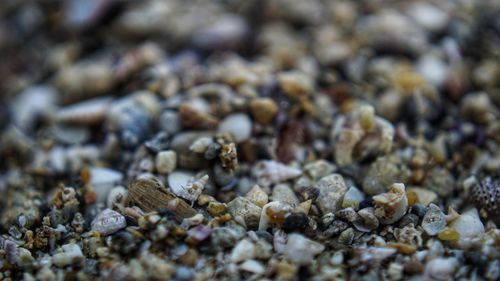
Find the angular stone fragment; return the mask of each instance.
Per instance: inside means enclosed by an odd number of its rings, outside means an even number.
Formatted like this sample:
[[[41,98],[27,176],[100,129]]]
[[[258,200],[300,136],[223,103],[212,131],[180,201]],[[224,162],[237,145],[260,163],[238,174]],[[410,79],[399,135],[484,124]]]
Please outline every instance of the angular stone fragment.
[[[237,197],[227,204],[228,211],[237,222],[241,218],[245,224],[247,228],[254,229],[259,225],[259,223],[261,212],[261,208],[250,201],[246,198],[242,197]]]
[[[344,196],[347,191],[347,187],[342,176],[339,174],[332,174],[322,178],[316,183],[315,188],[319,190],[319,195],[315,202],[323,214],[330,212],[334,213],[340,209]]]

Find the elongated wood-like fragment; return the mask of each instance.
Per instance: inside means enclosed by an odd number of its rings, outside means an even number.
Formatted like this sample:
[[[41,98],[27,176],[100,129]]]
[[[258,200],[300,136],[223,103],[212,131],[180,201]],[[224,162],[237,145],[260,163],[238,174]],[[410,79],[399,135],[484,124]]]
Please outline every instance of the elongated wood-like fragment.
[[[128,192],[128,201],[131,203],[136,205],[146,212],[154,211],[163,208],[165,208],[173,212],[177,221],[182,221],[182,219],[191,217],[197,213],[195,209],[194,209],[186,202],[167,190],[159,181],[152,179],[139,179],[130,184]]]

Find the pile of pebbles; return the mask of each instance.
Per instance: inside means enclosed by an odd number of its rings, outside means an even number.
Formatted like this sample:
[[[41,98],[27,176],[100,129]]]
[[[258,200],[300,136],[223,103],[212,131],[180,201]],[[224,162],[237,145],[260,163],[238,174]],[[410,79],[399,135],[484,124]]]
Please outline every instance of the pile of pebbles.
[[[8,1],[0,2],[0,211],[0,280],[339,280],[500,280],[500,5],[498,1],[295,1],[291,0],[225,1],[118,1],[114,0]]]

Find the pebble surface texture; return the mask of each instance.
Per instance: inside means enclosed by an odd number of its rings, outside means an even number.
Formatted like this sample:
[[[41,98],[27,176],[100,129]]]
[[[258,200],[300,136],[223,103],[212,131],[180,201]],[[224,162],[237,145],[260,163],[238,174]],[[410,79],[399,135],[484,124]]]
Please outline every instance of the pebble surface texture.
[[[388,281],[500,280],[500,1],[377,0],[266,0],[246,1],[162,0],[122,1],[114,0],[24,1],[2,0],[0,10],[0,280],[73,280],[272,281],[327,280]]]

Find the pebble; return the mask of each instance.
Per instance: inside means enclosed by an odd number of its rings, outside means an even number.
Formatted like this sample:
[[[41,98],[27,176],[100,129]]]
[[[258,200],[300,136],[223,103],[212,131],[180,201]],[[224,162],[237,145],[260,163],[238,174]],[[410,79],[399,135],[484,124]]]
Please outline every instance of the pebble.
[[[343,178],[340,174],[332,174],[322,178],[315,184],[315,189],[319,190],[319,195],[317,199],[316,198],[316,203],[323,214],[331,212],[336,213],[341,207],[344,196],[347,191],[347,188]]]
[[[312,262],[315,256],[319,254],[325,249],[324,245],[309,239],[304,236],[300,234],[293,233],[288,235],[288,239],[284,250],[284,254],[286,258],[298,265],[306,265]]]
[[[180,131],[181,129],[181,120],[177,112],[170,110],[164,110],[159,116],[159,120],[158,124],[159,124],[161,130],[167,132],[167,133],[172,135]]]
[[[95,217],[91,224],[92,231],[97,231],[105,236],[116,232],[121,229],[126,227],[126,221],[124,216],[117,212],[110,209],[105,209]]]
[[[357,210],[359,209],[359,205],[364,199],[364,195],[360,190],[353,186],[349,188],[349,189],[344,196],[344,197],[341,208],[354,208],[352,209]]]
[[[417,202],[421,204],[421,206],[430,206],[428,205],[434,202],[438,199],[438,194],[432,190],[427,189],[423,188],[413,187],[412,188],[408,188],[407,193],[413,193],[415,194],[417,198]]]
[[[387,191],[387,187],[396,182],[406,182],[406,181],[410,174],[409,170],[402,163],[399,157],[395,155],[390,155],[377,158],[377,160],[371,164],[365,177],[362,184],[364,192],[370,195],[374,195],[382,193]]]
[[[233,225],[230,227],[223,227],[215,228],[210,236],[210,243],[212,246],[212,250],[219,252],[230,247],[232,247],[245,236],[246,230],[242,227],[237,225]]]
[[[256,274],[260,274],[259,275],[264,273],[265,267],[259,262],[255,260],[251,259],[249,259],[242,263],[239,267],[242,270]]]
[[[373,230],[377,229],[379,226],[379,221],[377,217],[375,216],[373,207],[367,207],[369,208],[365,208],[358,211],[358,214],[361,219],[353,222],[354,226],[360,231],[365,232],[370,232]]]
[[[445,197],[451,194],[454,190],[455,182],[450,172],[443,168],[434,168],[428,173],[423,183],[423,187],[434,191],[440,195],[440,196]]]
[[[430,3],[422,2],[416,2],[409,7],[408,13],[418,24],[431,31],[437,32],[443,29],[447,24],[449,19],[449,15],[439,8],[434,5]]]
[[[445,216],[444,214],[439,207],[432,203],[429,207],[427,212],[423,218],[422,223],[422,227],[428,235],[433,236],[437,235],[439,232],[445,228],[447,223],[446,222]]]
[[[412,213],[406,213],[408,214],[404,215],[398,223],[398,227],[403,227],[409,225],[409,224],[418,225],[419,221],[420,220],[418,216]]]
[[[299,169],[295,168],[273,160],[264,160],[257,163],[253,169],[253,174],[257,177],[258,185],[265,187],[278,183],[299,177],[303,172]]]
[[[171,189],[179,190],[182,189],[187,186],[189,182],[194,176],[195,175],[191,172],[186,171],[182,170],[178,170],[173,172],[169,174],[167,179],[168,185]]]
[[[349,227],[349,224],[348,223],[341,220],[335,220],[329,225],[327,229],[323,231],[323,235],[328,238],[334,236],[336,236],[340,234]]]
[[[246,198],[238,196],[234,199],[228,203],[227,202],[227,207],[228,211],[235,220],[241,219],[245,226],[249,229],[254,229],[258,227],[260,219],[261,213],[262,208],[256,205]]]
[[[438,281],[453,280],[453,276],[455,272],[457,264],[457,260],[454,258],[437,258],[428,262],[425,267],[424,276],[427,280]]]
[[[251,120],[246,114],[242,113],[236,113],[228,116],[221,121],[218,128],[218,132],[223,133],[228,132],[226,133],[231,133],[237,143],[243,142],[249,139],[251,135],[253,125]]]
[[[400,183],[395,183],[387,193],[380,194],[373,197],[374,203],[374,211],[375,215],[381,223],[386,224],[390,224],[395,222],[399,220],[406,213],[408,206],[408,200],[406,196],[404,184]]]
[[[264,205],[268,203],[268,197],[267,193],[262,190],[262,188],[255,184],[245,196],[247,199],[256,205],[262,208]]]
[[[89,167],[90,177],[90,183],[93,187],[97,195],[97,201],[101,202],[105,201],[110,191],[116,184],[120,184],[124,178],[122,173],[112,169],[99,167]]]
[[[175,151],[171,150],[165,150],[167,151],[162,151],[157,154],[155,160],[155,166],[158,173],[163,174],[168,174],[174,171],[176,167],[177,159],[177,155]]]
[[[55,89],[47,85],[35,85],[25,89],[14,98],[11,104],[14,124],[24,131],[30,130],[35,125],[35,121],[42,116],[52,111],[56,108],[57,93]]]
[[[252,116],[257,122],[265,125],[270,123],[274,118],[278,111],[278,107],[272,99],[268,98],[259,98],[251,101],[249,105]]]
[[[310,177],[313,181],[316,181],[324,177],[333,173],[336,169],[336,167],[332,164],[325,160],[321,159],[305,165],[304,166],[303,170],[306,175]]]
[[[116,186],[110,190],[106,203],[107,208],[113,209],[115,206],[115,204],[122,205],[124,205],[125,201],[127,197],[127,190],[122,186]]]
[[[237,243],[235,247],[233,249],[230,257],[231,261],[237,263],[250,259],[254,258],[255,254],[255,246],[253,243],[246,239],[244,239]]]
[[[418,204],[414,204],[411,208],[411,213],[415,214],[416,215],[420,218],[423,218],[427,212],[427,208],[426,207],[422,205],[417,203]]]
[[[485,231],[484,226],[479,217],[477,209],[473,208],[461,214],[458,218],[451,222],[449,226],[454,229],[459,233],[460,237],[456,244],[463,249],[467,249],[472,245],[473,241],[479,239]]]
[[[272,193],[272,201],[277,201],[294,206],[299,204],[299,200],[292,189],[288,184],[278,184],[274,186]]]
[[[63,252],[54,254],[52,258],[52,262],[58,267],[62,267],[80,262],[85,259],[80,247],[76,244],[66,244],[61,246]]]
[[[284,231],[288,233],[288,232],[299,231],[306,229],[309,225],[309,219],[307,215],[303,213],[291,213],[291,214],[285,217],[285,220],[282,227]]]
[[[255,244],[255,249],[254,254],[255,252],[255,258],[264,260],[270,258],[272,254],[273,248],[272,246],[267,239],[263,238],[260,238]],[[272,236],[270,239],[272,240]],[[268,233],[267,230],[266,233]]]
[[[313,89],[313,84],[310,78],[305,74],[299,71],[289,71],[278,74],[278,81],[281,87],[285,92],[288,95],[292,98],[299,100],[305,96],[309,95]]]

